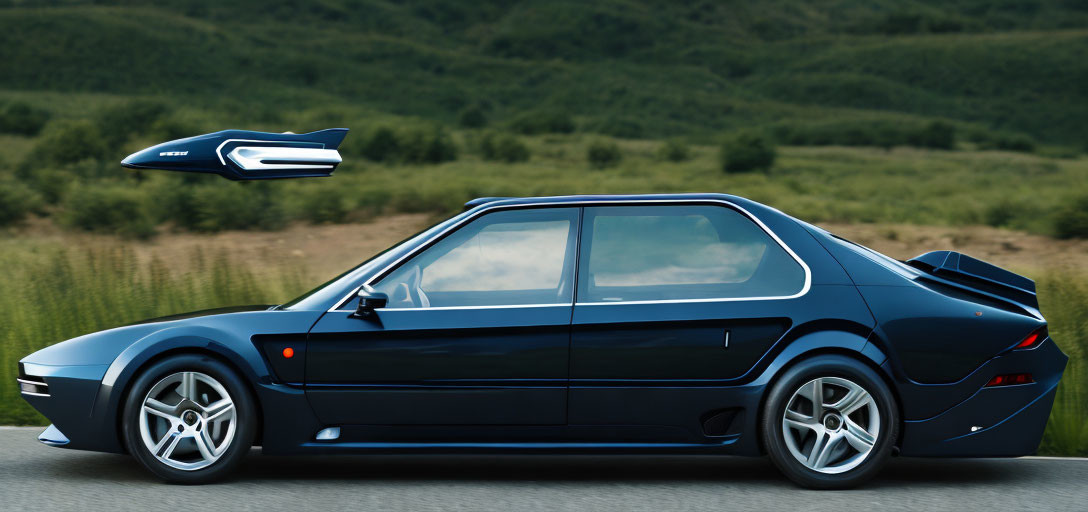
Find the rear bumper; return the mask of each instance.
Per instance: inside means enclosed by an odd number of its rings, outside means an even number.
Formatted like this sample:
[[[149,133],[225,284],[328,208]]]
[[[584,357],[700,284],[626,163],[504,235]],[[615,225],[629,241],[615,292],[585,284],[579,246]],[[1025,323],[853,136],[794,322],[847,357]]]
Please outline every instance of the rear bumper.
[[[901,454],[907,456],[945,457],[1012,457],[1034,454],[1038,448],[1052,408],[1058,385],[1068,359],[1051,339],[1047,339],[1043,344],[1032,350],[1010,352],[989,361],[975,372],[967,381],[977,389],[966,399],[931,418],[904,421],[901,439]],[[1036,382],[1029,384],[995,387],[981,387],[994,375],[1030,372]]]

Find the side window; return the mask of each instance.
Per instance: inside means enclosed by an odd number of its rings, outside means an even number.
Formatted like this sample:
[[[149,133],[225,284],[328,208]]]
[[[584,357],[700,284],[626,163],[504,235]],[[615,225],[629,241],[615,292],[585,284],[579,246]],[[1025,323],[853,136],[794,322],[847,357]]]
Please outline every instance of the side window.
[[[572,300],[575,238],[577,231],[578,208],[553,208],[545,209],[502,211],[484,215],[455,231],[403,264],[379,282],[374,288],[389,295],[388,308],[414,308],[543,304],[570,304]]]
[[[685,206],[630,206],[586,208],[583,221],[578,302],[607,302],[731,298],[776,297],[795,295],[803,289],[806,278],[805,269],[761,228],[744,215],[730,208],[706,205]]]

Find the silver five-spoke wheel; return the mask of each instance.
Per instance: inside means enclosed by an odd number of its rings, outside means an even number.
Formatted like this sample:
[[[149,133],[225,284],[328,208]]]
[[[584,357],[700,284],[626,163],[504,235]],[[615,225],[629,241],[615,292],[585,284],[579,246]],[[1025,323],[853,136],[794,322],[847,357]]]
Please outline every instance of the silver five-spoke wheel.
[[[794,392],[785,409],[782,419],[782,432],[786,446],[791,454],[806,467],[820,473],[831,474],[843,473],[856,467],[866,460],[872,451],[880,431],[880,412],[872,396],[861,386],[847,379],[838,377],[820,377],[807,382]]]
[[[199,470],[216,462],[229,447],[234,438],[237,425],[237,415],[234,403],[226,388],[215,379],[203,373],[187,371],[170,374],[158,381],[149,391],[143,401],[139,419],[140,436],[147,450],[160,462],[173,468],[189,471]]]

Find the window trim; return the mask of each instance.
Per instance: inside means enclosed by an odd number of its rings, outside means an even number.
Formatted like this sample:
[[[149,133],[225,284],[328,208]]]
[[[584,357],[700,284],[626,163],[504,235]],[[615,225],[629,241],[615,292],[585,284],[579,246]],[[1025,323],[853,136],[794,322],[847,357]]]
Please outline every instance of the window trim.
[[[488,213],[505,210],[576,207],[584,210],[579,213],[579,221],[575,264],[578,265],[581,257],[581,220],[586,206],[671,205],[696,204],[723,205],[740,213],[753,222],[776,242],[801,266],[805,273],[804,285],[798,293],[787,296],[767,296],[689,299],[673,299],[638,301],[579,302],[576,296],[573,304],[565,303],[483,306],[452,306],[415,309],[406,309],[402,311],[418,311],[544,307],[603,306],[682,303],[704,303],[767,300],[786,300],[798,298],[808,293],[811,287],[812,273],[809,266],[772,230],[758,218],[742,207],[728,200],[705,198],[701,199],[632,199],[612,201],[598,199],[566,202],[547,202],[486,206],[446,228],[432,238],[373,274],[362,284],[352,288],[351,292],[326,312],[352,312],[354,309],[340,309],[355,297],[363,286],[370,285],[389,274],[403,263],[430,247],[464,225]],[[573,285],[576,294],[580,277],[576,266]]]

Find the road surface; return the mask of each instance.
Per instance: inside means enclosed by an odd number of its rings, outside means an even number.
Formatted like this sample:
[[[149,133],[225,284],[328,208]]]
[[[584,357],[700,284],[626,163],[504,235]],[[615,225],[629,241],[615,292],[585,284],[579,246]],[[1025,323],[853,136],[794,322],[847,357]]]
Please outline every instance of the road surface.
[[[553,510],[601,511],[746,510],[804,511],[888,510],[963,511],[1088,510],[1088,460],[1035,458],[982,460],[894,459],[875,480],[858,490],[825,492],[798,489],[780,476],[766,459],[730,457],[469,456],[265,457],[254,451],[236,478],[226,483],[191,487],[162,484],[147,474],[130,457],[50,448],[35,441],[40,429],[0,428],[0,509],[18,511],[108,510],[207,511],[345,510],[418,511],[434,510],[515,512]]]

